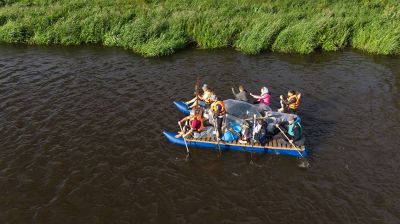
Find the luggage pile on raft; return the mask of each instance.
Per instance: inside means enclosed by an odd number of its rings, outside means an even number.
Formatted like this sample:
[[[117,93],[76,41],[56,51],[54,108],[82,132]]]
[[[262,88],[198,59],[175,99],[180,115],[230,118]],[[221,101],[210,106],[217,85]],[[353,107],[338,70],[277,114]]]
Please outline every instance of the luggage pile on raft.
[[[196,97],[188,102],[176,101],[174,103],[177,109],[187,116],[178,122],[180,130],[178,133],[174,132],[164,131],[163,133],[167,140],[174,144],[189,147],[242,151],[250,152],[307,157],[308,151],[304,144],[305,142],[305,137],[302,129],[300,117],[296,114],[298,109],[300,96],[293,91],[289,91],[287,99],[280,97],[281,107],[278,111],[272,111],[269,104],[271,97],[266,87],[262,87],[260,95],[249,94],[259,102],[254,104],[248,102],[248,96],[243,87],[239,88],[239,93],[235,93],[232,89],[236,99],[219,100],[207,85],[203,85],[203,95],[200,95],[196,90]]]

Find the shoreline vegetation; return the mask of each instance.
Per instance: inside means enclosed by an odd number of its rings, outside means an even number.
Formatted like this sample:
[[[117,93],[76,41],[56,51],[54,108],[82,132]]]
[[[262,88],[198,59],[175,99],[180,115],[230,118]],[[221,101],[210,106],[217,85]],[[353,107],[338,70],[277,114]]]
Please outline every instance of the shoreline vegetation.
[[[40,45],[67,45],[98,44],[121,47],[146,56],[158,56],[169,55],[180,49],[195,45],[199,48],[208,49],[232,47],[246,54],[256,54],[266,51],[307,54],[316,51],[334,51],[350,47],[374,54],[393,55],[400,54],[400,0],[361,0],[355,1],[339,0],[185,0],[47,0],[0,0],[0,43],[20,43]]]

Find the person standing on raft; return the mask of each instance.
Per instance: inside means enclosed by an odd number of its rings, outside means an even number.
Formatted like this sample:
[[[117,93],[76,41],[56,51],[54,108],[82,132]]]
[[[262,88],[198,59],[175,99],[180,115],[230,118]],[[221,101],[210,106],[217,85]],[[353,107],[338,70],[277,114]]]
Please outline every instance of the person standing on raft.
[[[296,145],[296,146],[300,146],[304,145],[305,139],[300,121],[296,120],[294,115],[290,115],[288,119],[288,122],[284,122],[276,124],[276,127],[283,127],[288,131],[285,131],[286,136],[289,138],[289,142],[284,135],[285,134],[281,132],[274,136],[273,138],[282,144],[286,144],[290,143]]]
[[[202,85],[203,95],[194,97],[192,100],[185,102],[190,108],[192,108],[196,107],[197,104],[195,103],[198,101],[199,106],[204,107],[212,103],[212,97],[215,97],[215,95],[213,91],[209,88],[207,84]]]
[[[277,112],[282,112],[292,114],[297,114],[299,106],[299,103],[301,95],[300,93],[297,93],[293,90],[289,90],[287,99],[285,100],[281,94],[280,98],[281,108],[277,110],[279,111]]]
[[[248,102],[247,92],[241,84],[238,89],[239,89],[239,93],[236,93],[233,87],[231,88],[232,90],[233,95],[234,95],[236,100],[245,101],[243,102]]]
[[[251,93],[250,94],[253,98],[258,99],[256,100],[260,102],[259,103],[257,107],[258,112],[262,113],[267,111],[271,111],[270,105],[270,101],[271,95],[270,95],[267,87],[262,87],[261,90],[261,95],[255,95]]]
[[[181,137],[185,138],[193,134],[194,137],[199,136],[201,132],[204,128],[203,119],[200,113],[196,113],[195,110],[192,110],[189,116],[187,116],[178,122],[179,127],[180,126],[187,121],[189,121],[187,125],[184,126],[182,131],[181,131],[174,137],[177,138]]]
[[[211,110],[214,122],[214,126],[217,130],[217,135],[218,141],[222,136],[222,126],[226,111],[225,109],[225,105],[223,101],[220,101],[216,99],[216,101],[211,104]]]

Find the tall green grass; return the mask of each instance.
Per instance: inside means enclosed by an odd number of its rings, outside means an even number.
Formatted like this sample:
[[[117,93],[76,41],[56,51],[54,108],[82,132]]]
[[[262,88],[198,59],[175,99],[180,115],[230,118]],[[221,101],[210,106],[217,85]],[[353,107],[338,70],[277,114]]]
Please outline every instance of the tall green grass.
[[[263,51],[292,52],[307,54],[318,50],[331,51],[352,47],[374,54],[400,54],[400,0],[361,0],[357,1],[337,0],[317,0],[313,1],[303,0],[185,0],[61,0],[0,0],[0,42],[36,44],[42,45],[59,44],[63,45],[102,44],[106,46],[119,46],[147,56],[155,56],[168,55],[189,45],[207,49],[233,47],[247,54],[256,54]]]

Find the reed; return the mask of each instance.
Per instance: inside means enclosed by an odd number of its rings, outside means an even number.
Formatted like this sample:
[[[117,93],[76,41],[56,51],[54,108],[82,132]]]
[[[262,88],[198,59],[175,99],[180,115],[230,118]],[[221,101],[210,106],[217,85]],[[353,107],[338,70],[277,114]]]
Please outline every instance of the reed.
[[[351,47],[375,54],[400,54],[400,2],[396,0],[378,0],[358,1],[336,0],[297,1],[285,0],[175,0],[94,0],[90,1],[80,0],[0,0],[0,42],[46,45],[57,44],[65,45],[98,44],[123,47],[146,56],[155,56],[168,55],[178,50],[194,44],[199,48],[208,49],[232,47],[247,54],[255,54],[266,51],[307,54],[318,50],[327,51],[335,51],[347,47]]]

